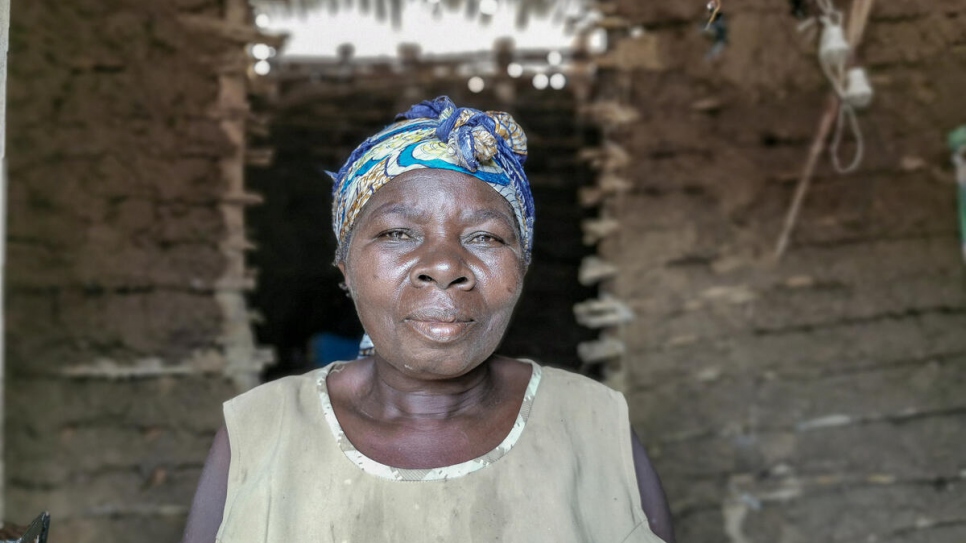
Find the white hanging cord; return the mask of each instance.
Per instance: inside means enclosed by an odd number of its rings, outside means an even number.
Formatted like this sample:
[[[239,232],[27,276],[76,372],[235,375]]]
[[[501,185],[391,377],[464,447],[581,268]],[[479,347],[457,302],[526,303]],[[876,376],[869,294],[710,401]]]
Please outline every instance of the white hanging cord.
[[[834,53],[841,54],[842,47],[848,53],[850,46],[843,35],[828,34],[824,41],[826,47],[820,48],[820,62],[827,77],[835,74],[831,64],[841,64],[839,74],[847,73],[848,82],[845,91],[840,93],[841,86],[834,78],[828,77],[837,93],[831,96],[820,121],[818,129],[809,151],[809,155],[798,182],[793,200],[789,209],[775,249],[775,260],[781,259],[788,246],[819,158],[829,134],[837,119],[839,127],[837,141],[841,141],[841,126],[846,120],[850,121],[856,136],[858,158],[849,166],[848,171],[856,167],[864,147],[854,110],[865,106],[870,102],[873,94],[864,72],[859,67],[844,72],[848,57],[840,63],[822,62],[822,51],[830,62]],[[874,0],[853,0],[851,15],[848,22],[848,34],[854,44],[860,43]],[[799,26],[801,32],[819,21],[825,31],[831,23],[842,23],[841,13],[835,10],[831,0],[815,0],[824,15],[812,18]],[[837,156],[838,142],[832,148],[833,166],[839,167]],[[842,110],[847,104],[852,114]],[[833,49],[828,45],[837,45]]]
[[[823,72],[839,99],[839,108],[833,140],[830,146],[830,154],[833,167],[839,174],[846,174],[855,171],[861,163],[864,156],[864,141],[855,110],[856,106],[866,105],[871,95],[859,97],[852,94],[847,86],[847,72],[846,68],[851,51],[851,46],[846,39],[842,28],[843,18],[842,12],[836,9],[831,0],[815,0],[822,13],[819,17],[823,29],[820,41],[819,62]],[[856,146],[855,154],[848,166],[843,167],[838,155],[846,122],[851,130]]]
[[[825,15],[829,15],[831,13],[836,11],[834,5],[831,0],[815,0],[816,4],[819,8]]]
[[[835,131],[832,142],[830,146],[830,155],[833,166],[838,173],[845,174],[855,171],[861,163],[864,156],[864,139],[857,118],[854,108],[852,105],[844,101],[840,101],[839,110]],[[856,148],[852,162],[847,166],[843,168],[839,158],[839,148],[842,140],[843,126],[847,120],[854,136]]]
[[[843,16],[841,12],[836,10],[830,0],[817,0],[818,5],[823,12],[818,18],[823,27],[820,40],[819,57],[820,65],[827,78],[841,98],[844,93],[842,88],[846,65],[851,51],[851,47],[845,38],[844,32],[842,28]]]

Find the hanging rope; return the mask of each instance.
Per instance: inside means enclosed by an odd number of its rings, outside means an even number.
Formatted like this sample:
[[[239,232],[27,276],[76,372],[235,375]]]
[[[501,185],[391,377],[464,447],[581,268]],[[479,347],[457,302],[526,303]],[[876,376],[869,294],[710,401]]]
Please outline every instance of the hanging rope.
[[[823,26],[819,56],[819,60],[822,70],[841,102],[836,122],[835,133],[830,148],[830,156],[833,167],[839,174],[846,174],[855,171],[861,163],[864,156],[864,140],[855,110],[855,104],[850,98],[850,89],[846,85],[847,72],[846,68],[851,52],[851,48],[842,29],[843,15],[834,6],[831,0],[817,0],[817,4],[822,13],[819,19]],[[839,154],[843,133],[846,123],[851,131],[856,145],[854,157],[847,167],[842,166]]]
[[[823,27],[819,57],[823,72],[832,85],[834,91],[821,119],[804,168],[798,182],[793,200],[786,215],[782,231],[776,244],[775,259],[780,260],[787,249],[819,158],[829,134],[835,124],[835,132],[830,148],[832,166],[840,173],[852,172],[860,164],[864,153],[864,141],[854,109],[865,105],[871,100],[871,90],[861,69],[857,68],[847,72],[845,68],[853,46],[857,46],[864,33],[874,0],[853,0],[847,31],[842,33],[842,13],[836,10],[831,0],[814,0],[822,14],[800,25],[800,30],[809,26],[817,19]],[[838,158],[845,122],[848,122],[856,143],[856,154],[847,167],[843,167]]]
[[[850,173],[856,170],[861,163],[864,155],[864,138],[858,123],[857,117],[853,106],[843,101],[839,106],[839,111],[834,136],[829,150],[833,167],[838,172],[842,174]],[[847,119],[855,140],[856,150],[852,161],[848,166],[842,167],[839,157],[839,148],[841,143],[843,132],[843,127]]]

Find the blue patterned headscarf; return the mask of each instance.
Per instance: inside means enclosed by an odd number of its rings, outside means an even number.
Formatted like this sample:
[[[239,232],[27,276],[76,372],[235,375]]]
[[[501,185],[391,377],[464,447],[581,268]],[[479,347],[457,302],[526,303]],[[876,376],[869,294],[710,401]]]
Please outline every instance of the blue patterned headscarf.
[[[508,113],[493,111],[484,112],[469,108],[459,108],[445,95],[434,100],[421,102],[396,118],[396,122],[368,139],[355,149],[343,167],[334,176],[333,229],[341,247],[347,240],[353,224],[366,203],[378,189],[400,174],[422,168],[445,169],[464,173],[486,182],[508,201],[515,214],[526,262],[530,261],[534,212],[532,196],[527,178],[522,167],[527,155],[526,137],[522,129]]]

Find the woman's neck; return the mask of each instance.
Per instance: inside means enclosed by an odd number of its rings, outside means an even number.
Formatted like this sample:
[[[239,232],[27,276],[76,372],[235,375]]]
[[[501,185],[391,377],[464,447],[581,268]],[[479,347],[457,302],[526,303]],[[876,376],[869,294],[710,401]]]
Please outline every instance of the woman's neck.
[[[359,408],[366,416],[379,420],[441,421],[479,413],[479,409],[489,407],[498,399],[497,373],[493,369],[496,357],[492,357],[465,374],[454,378],[431,380],[417,378],[406,374],[389,363],[377,357],[372,359],[370,384],[362,392]]]
[[[386,465],[411,469],[427,469],[457,464],[478,457],[496,448],[509,433],[520,411],[527,385],[533,373],[532,365],[501,357],[492,357],[463,375],[446,379],[420,378],[382,360],[371,358],[334,369],[327,377],[328,389],[335,413],[347,438],[364,456]]]

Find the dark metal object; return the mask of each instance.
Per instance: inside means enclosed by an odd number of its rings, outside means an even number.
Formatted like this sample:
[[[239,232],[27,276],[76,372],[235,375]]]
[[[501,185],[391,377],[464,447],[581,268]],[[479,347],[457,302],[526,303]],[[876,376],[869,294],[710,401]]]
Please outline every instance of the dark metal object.
[[[719,11],[709,25],[703,29],[703,33],[713,42],[712,47],[706,55],[706,60],[711,60],[720,55],[728,44],[728,37],[729,31],[726,14]]]
[[[806,0],[790,0],[791,14],[800,20],[804,20],[808,15],[808,8],[806,4]]]

